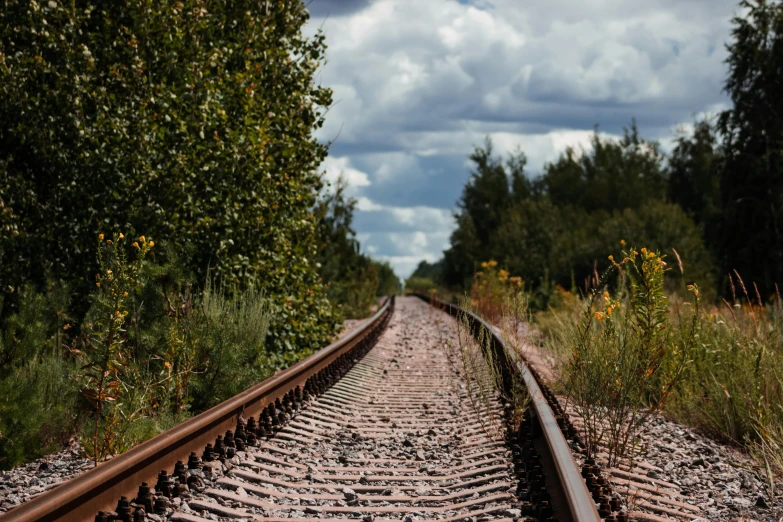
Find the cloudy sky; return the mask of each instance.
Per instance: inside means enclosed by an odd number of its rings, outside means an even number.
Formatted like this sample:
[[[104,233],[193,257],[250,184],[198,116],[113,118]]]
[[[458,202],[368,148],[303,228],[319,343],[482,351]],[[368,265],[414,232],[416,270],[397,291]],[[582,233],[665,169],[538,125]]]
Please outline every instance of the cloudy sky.
[[[323,168],[331,180],[343,173],[359,203],[355,226],[364,251],[379,259],[389,260],[399,276],[407,277],[422,258],[433,262],[441,256],[454,225],[452,213],[469,173],[467,155],[489,135],[503,155],[519,147],[527,154],[529,175],[536,175],[568,145],[586,144],[596,123],[603,132],[616,136],[635,117],[642,135],[669,148],[675,127],[692,122],[695,115],[720,111],[728,101],[721,91],[726,71],[724,62],[732,15],[738,14],[738,0],[351,0],[308,0],[312,18],[306,30],[310,35],[322,26],[329,49],[318,80],[333,89],[335,102],[317,138],[334,142]]]

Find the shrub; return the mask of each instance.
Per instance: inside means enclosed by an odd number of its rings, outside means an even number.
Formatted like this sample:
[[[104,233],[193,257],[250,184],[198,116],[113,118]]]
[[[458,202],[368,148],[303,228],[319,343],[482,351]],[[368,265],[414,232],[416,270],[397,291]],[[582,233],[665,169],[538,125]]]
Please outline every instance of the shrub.
[[[783,352],[778,348],[783,342],[783,307],[778,296],[765,303],[755,291],[751,294],[737,274],[734,279],[742,297],[705,311],[701,310],[701,289],[694,284],[688,287],[695,297],[690,302],[674,294],[664,295],[660,274],[665,267],[651,273],[634,258],[616,264],[631,286],[620,281],[618,292],[614,295],[603,289],[607,279],[605,275],[587,299],[581,299],[564,290],[560,290],[559,305],[535,316],[545,349],[556,357],[562,377],[562,385],[587,425],[590,449],[603,439],[612,446],[615,457],[622,456],[623,440],[618,440],[618,421],[632,431],[636,424],[632,408],[648,408],[635,414],[638,421],[661,407],[677,420],[695,426],[724,441],[745,446],[760,459],[768,476],[783,475],[783,467],[777,449],[782,447],[783,405]],[[649,261],[661,260],[657,253],[645,252]]]
[[[735,297],[733,303],[725,302],[726,307],[715,308],[699,322],[699,344],[690,355],[693,362],[687,370],[687,377],[682,383],[679,398],[672,406],[672,411],[682,420],[694,424],[727,441],[743,444],[769,442],[779,436],[779,427],[783,425],[783,358],[783,311],[778,297],[766,304],[758,297],[742,291],[742,300]],[[680,313],[687,319],[694,313],[684,306]]]
[[[508,271],[498,268],[498,263],[493,260],[480,263],[481,271],[476,272],[473,283],[471,287],[470,298],[471,309],[476,311],[481,317],[493,324],[499,324],[508,311],[509,303],[523,290],[523,280],[517,276],[510,276]]]
[[[193,293],[186,274],[173,257],[165,267],[144,262],[154,243],[143,236],[134,242],[117,233],[110,239],[99,236],[98,261],[100,268],[85,321],[79,328],[68,313],[70,292],[66,285],[51,282],[45,294],[36,293],[31,285],[21,291],[18,312],[8,315],[0,335],[0,467],[10,467],[57,448],[75,434],[80,436],[86,454],[97,463],[109,455],[119,454],[181,421],[236,394],[309,353],[309,349],[282,353],[269,350],[265,343],[270,321],[269,303],[261,291],[253,287],[227,292],[223,283],[209,278],[202,293]]]
[[[436,289],[437,287],[436,283],[430,279],[426,278],[414,277],[410,277],[405,282],[405,291],[408,292],[429,293],[431,289]]]
[[[73,424],[77,416],[76,405],[77,385],[71,378],[76,369],[74,362],[67,354],[66,345],[71,327],[67,313],[70,292],[67,286],[50,279],[47,284],[48,292],[39,295],[30,285],[21,290],[18,311],[7,318],[0,334],[0,469],[10,468],[29,458],[41,456],[67,441],[73,430]]]
[[[276,370],[298,359],[296,352],[268,353],[264,344],[270,321],[268,302],[260,290],[249,288],[241,292],[227,293],[224,287],[208,282],[197,304],[194,313],[188,318],[184,328],[186,335],[194,340],[196,345],[194,366],[196,370],[192,384],[193,404],[194,411],[201,411],[235,395],[252,385],[268,377]]]
[[[119,437],[138,417],[144,414],[147,388],[134,379],[133,362],[128,353],[125,327],[132,293],[136,293],[141,286],[140,276],[144,259],[155,243],[142,236],[130,246],[132,259],[128,259],[128,249],[123,233],[115,233],[112,239],[104,239],[104,234],[99,234],[98,260],[101,271],[96,276],[97,291],[93,294],[93,303],[82,329],[79,347],[75,352],[80,363],[79,377],[81,382],[80,393],[86,401],[85,408],[91,418],[82,441],[86,453],[96,464],[108,455],[118,453],[121,447],[130,444]]]

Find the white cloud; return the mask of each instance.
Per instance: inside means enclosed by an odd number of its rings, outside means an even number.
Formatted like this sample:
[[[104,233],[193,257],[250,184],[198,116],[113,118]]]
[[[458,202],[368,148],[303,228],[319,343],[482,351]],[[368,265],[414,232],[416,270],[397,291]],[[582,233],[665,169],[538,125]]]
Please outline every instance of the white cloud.
[[[448,238],[454,227],[454,221],[451,212],[445,209],[426,207],[395,207],[378,204],[367,198],[358,198],[356,219],[373,224],[371,230],[356,234],[363,249],[381,259],[389,261],[399,276],[408,277],[418,261],[410,268],[411,259],[423,259],[434,260],[440,257],[443,251],[448,245]]]
[[[351,160],[347,157],[336,157],[328,156],[321,165],[321,168],[324,173],[324,179],[333,184],[337,182],[340,177],[347,183],[349,192],[354,193],[358,188],[370,186],[370,181],[368,175],[361,171],[351,167]]]
[[[383,206],[376,203],[366,197],[360,197],[355,199],[357,199],[357,203],[356,208],[360,211],[377,211],[385,209]]]

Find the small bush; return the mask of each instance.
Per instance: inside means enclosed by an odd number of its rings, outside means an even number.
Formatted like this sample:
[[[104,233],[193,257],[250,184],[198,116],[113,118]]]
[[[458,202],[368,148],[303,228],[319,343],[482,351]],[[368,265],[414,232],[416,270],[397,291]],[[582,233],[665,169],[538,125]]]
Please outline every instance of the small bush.
[[[783,465],[777,449],[783,447],[783,350],[783,307],[777,294],[765,303],[753,287],[752,293],[736,273],[731,280],[738,289],[732,301],[702,311],[700,288],[686,285],[695,298],[686,301],[675,294],[664,295],[659,275],[666,267],[646,269],[635,258],[615,265],[630,282],[617,281],[617,293],[600,293],[608,279],[604,276],[588,299],[582,299],[562,289],[558,291],[558,304],[535,316],[545,349],[559,360],[563,390],[568,393],[592,434],[594,444],[602,440],[614,445],[616,437],[601,430],[605,423],[615,426],[620,417],[610,418],[611,411],[624,396],[634,398],[635,408],[646,408],[641,414],[661,408],[678,421],[697,427],[723,441],[744,446],[758,457],[768,476],[783,475]],[[643,252],[649,261],[661,261],[657,253]],[[633,414],[627,426],[634,427]],[[638,365],[645,359],[651,364]]]
[[[133,442],[121,441],[120,435],[126,431],[125,427],[144,415],[147,386],[139,386],[130,356],[127,349],[126,321],[132,297],[141,287],[140,276],[144,258],[155,243],[142,237],[132,243],[130,260],[124,235],[119,233],[104,242],[104,234],[99,234],[98,259],[101,272],[96,275],[96,291],[93,295],[93,304],[87,315],[79,345],[75,352],[80,363],[79,379],[81,384],[80,393],[86,402],[83,406],[91,418],[82,440],[86,453],[96,464],[108,455],[118,453],[121,448]]]
[[[66,312],[70,293],[67,286],[50,280],[47,286],[49,290],[46,294],[38,294],[30,285],[21,291],[18,312],[9,316],[0,334],[0,469],[10,468],[30,458],[36,458],[56,448],[68,440],[73,431],[73,424],[77,415],[76,407],[77,385],[71,378],[76,369],[75,363],[68,355],[64,345],[70,326]]]
[[[586,448],[591,456],[595,456],[600,443],[607,443],[609,466],[616,466],[620,459],[624,458],[635,443],[636,434],[648,417],[667,403],[686,363],[686,358],[695,340],[695,329],[691,328],[685,336],[673,335],[668,300],[664,291],[664,274],[668,270],[660,254],[642,248],[640,253],[631,248],[619,264],[610,256],[613,266],[604,275],[585,303],[578,322],[565,325],[564,338],[571,350],[563,364],[563,384],[568,400],[583,420]],[[609,274],[623,270],[626,282],[614,296],[604,289]],[[698,288],[692,287],[696,298],[694,304],[698,315]]]
[[[430,279],[426,278],[414,277],[410,277],[405,282],[405,291],[409,293],[411,292],[422,293],[428,293],[432,290],[437,288],[437,284]]]
[[[0,336],[0,465],[5,469],[53,450],[76,434],[80,437],[85,453],[97,463],[108,456],[118,454],[186,419],[236,394],[311,352],[310,350],[270,351],[266,342],[271,315],[269,302],[262,291],[254,287],[228,289],[216,279],[207,279],[204,292],[193,294],[190,276],[169,253],[167,265],[152,265],[144,259],[155,244],[142,236],[134,241],[116,233],[110,240],[99,235],[98,262],[101,270],[96,276],[89,310],[82,325],[75,325],[69,315],[71,291],[64,285],[52,282],[45,294],[36,293],[31,286],[21,290],[17,311],[6,318]],[[307,335],[292,324],[290,335]]]
[[[262,292],[253,288],[229,294],[221,287],[209,282],[186,326],[189,335],[196,339],[196,370],[192,384],[193,406],[196,411],[202,411],[234,395],[269,376],[277,369],[294,360],[294,354],[286,353],[287,357],[267,353],[264,346],[270,319],[269,309]]]
[[[493,324],[499,325],[504,317],[509,315],[509,305],[522,290],[524,285],[522,279],[516,276],[510,276],[509,272],[503,269],[498,269],[498,263],[493,260],[481,263],[481,271],[476,272],[471,288],[470,305],[481,317]]]
[[[699,321],[699,344],[689,355],[692,360],[671,410],[679,419],[701,427],[721,439],[738,444],[759,444],[768,446],[783,443],[780,438],[780,428],[783,424],[783,339],[783,310],[778,296],[765,305],[757,294],[752,298],[739,278],[743,299],[735,298],[732,303],[725,302],[723,307],[717,307]],[[683,306],[679,313],[687,319],[693,315],[693,310]]]

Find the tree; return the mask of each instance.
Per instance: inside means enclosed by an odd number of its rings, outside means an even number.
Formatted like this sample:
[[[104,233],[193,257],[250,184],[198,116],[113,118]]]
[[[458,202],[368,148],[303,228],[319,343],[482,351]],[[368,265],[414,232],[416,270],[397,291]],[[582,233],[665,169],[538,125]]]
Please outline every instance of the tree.
[[[634,119],[629,128],[624,128],[623,138],[618,142],[601,138],[596,130],[592,138],[590,150],[577,154],[573,148],[569,148],[553,163],[547,165],[541,179],[545,192],[556,206],[575,205],[590,211],[601,209],[611,210],[637,207],[650,200],[662,200],[666,192],[665,172],[662,167],[663,157],[658,144],[641,138]]]
[[[430,263],[425,260],[420,261],[416,268],[410,277],[415,278],[429,279],[436,282],[441,282],[442,280],[443,261],[442,259],[434,263]]]
[[[470,157],[477,166],[464,189],[456,217],[457,223],[442,261],[435,264],[442,270],[440,283],[461,288],[469,287],[474,273],[482,261],[495,260],[499,266],[524,280],[526,289],[534,293],[533,306],[546,307],[554,284],[570,288],[592,278],[596,265],[599,271],[609,266],[608,254],[617,254],[621,240],[661,250],[673,257],[672,247],[680,253],[686,265],[686,279],[710,286],[714,273],[713,261],[703,242],[700,228],[679,206],[665,202],[667,175],[657,143],[642,139],[633,120],[620,141],[607,140],[594,133],[591,149],[580,154],[569,148],[536,179],[530,181],[524,173],[525,157],[519,150],[505,163],[493,156],[489,139],[484,149],[477,148]],[[684,138],[679,151],[677,183],[690,187],[696,178],[690,174],[696,161],[693,157],[700,149]],[[418,277],[429,276],[428,265],[422,263],[414,274]],[[669,283],[673,287],[682,281],[671,276]],[[710,136],[702,132],[695,139],[704,141]]]
[[[510,202],[509,181],[508,176],[501,161],[493,155],[491,138],[487,137],[484,148],[476,147],[469,158],[475,164],[475,168],[464,188],[458,205],[461,211],[470,216],[474,227],[477,239],[482,246],[488,244],[491,233],[498,227]]]
[[[505,166],[502,160],[493,154],[493,146],[490,138],[486,137],[484,147],[475,147],[469,158],[476,166],[463,190],[456,215],[457,227],[451,237],[452,247],[444,253],[443,282],[449,285],[462,286],[470,281],[476,265],[486,253],[494,233],[501,224],[513,201],[520,200],[530,196],[532,190],[530,182],[525,177],[524,168],[526,164],[526,156],[519,150],[508,156]]]
[[[740,5],[748,11],[747,17],[734,17],[733,41],[726,46],[729,52],[727,60],[729,72],[723,89],[731,98],[733,106],[721,114],[718,121],[718,129],[723,137],[724,168],[720,179],[722,220],[719,246],[726,270],[737,269],[746,280],[756,281],[766,295],[774,292],[774,284],[783,281],[783,163],[780,158],[783,144],[783,70],[780,66],[783,61],[783,6],[780,2],[743,0]]]
[[[396,293],[399,289],[400,283],[392,268],[386,263],[377,262],[361,252],[361,246],[352,227],[353,218],[357,201],[346,194],[347,186],[342,178],[339,178],[332,191],[324,191],[318,201],[314,211],[318,221],[320,246],[317,261],[321,277],[328,286],[328,295],[332,303],[340,309],[350,318],[366,318],[376,297]]]
[[[677,204],[698,224],[703,228],[706,243],[716,256],[720,253],[716,247],[720,239],[721,194],[720,179],[723,164],[715,133],[708,120],[697,121],[691,134],[680,133],[676,138],[676,145],[668,162],[668,180],[667,197],[669,201]]]
[[[209,269],[230,283],[262,287],[272,302],[273,321],[267,344],[276,350],[319,345],[329,339],[336,324],[315,267],[316,223],[311,213],[321,182],[316,170],[328,151],[312,137],[331,101],[331,90],[317,85],[314,76],[325,49],[323,33],[307,39],[300,32],[309,15],[302,1],[261,2],[241,0],[225,3],[202,0],[122,1],[36,2],[8,0],[0,11],[0,228],[0,287],[12,295],[27,280],[42,286],[45,269],[74,284],[77,295],[85,296],[96,270],[92,247],[97,233],[121,230],[129,236],[147,235],[165,243],[187,261],[187,268],[203,282]]]

